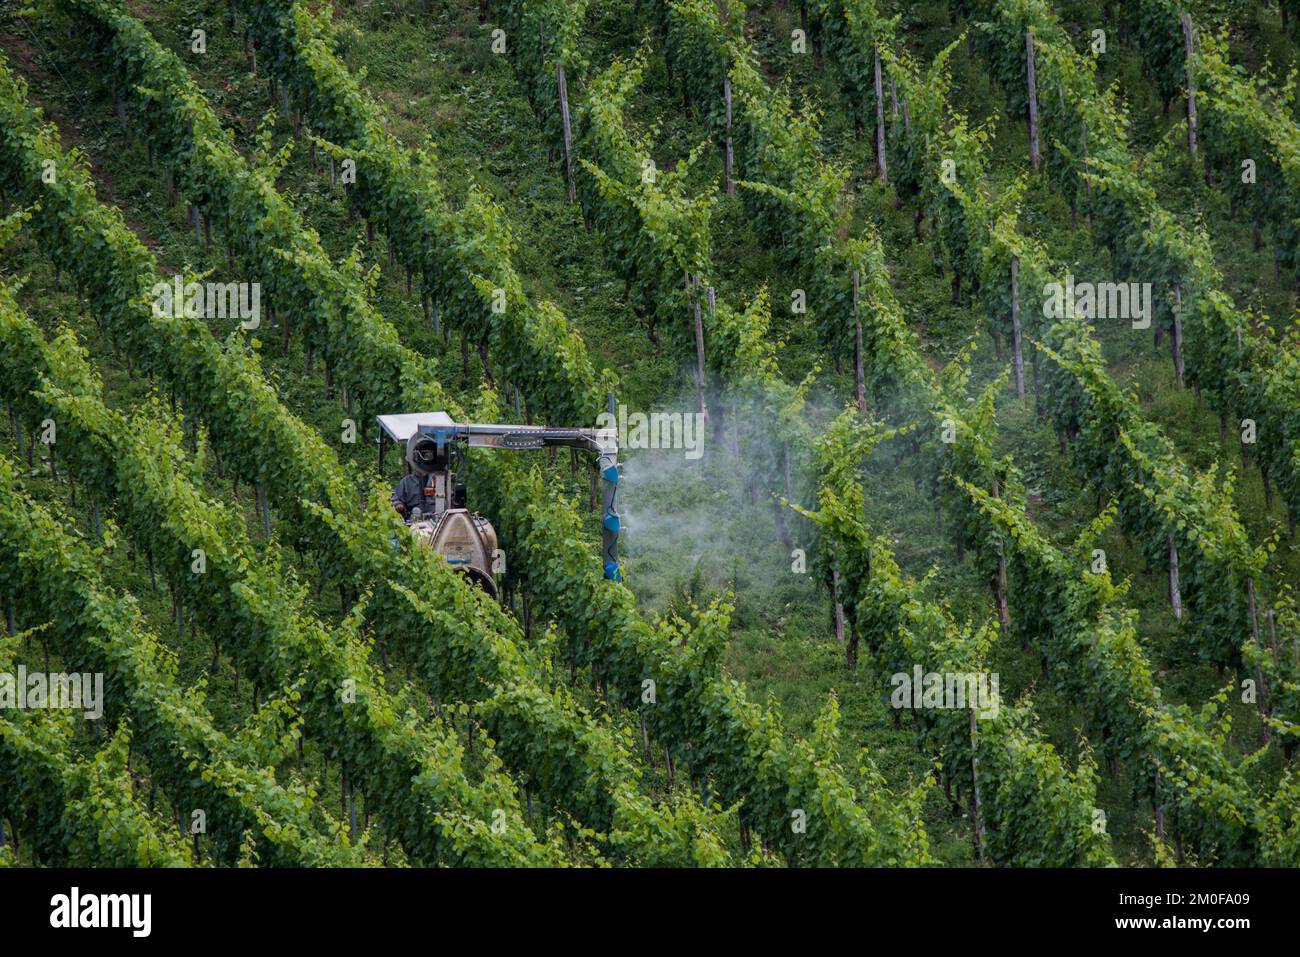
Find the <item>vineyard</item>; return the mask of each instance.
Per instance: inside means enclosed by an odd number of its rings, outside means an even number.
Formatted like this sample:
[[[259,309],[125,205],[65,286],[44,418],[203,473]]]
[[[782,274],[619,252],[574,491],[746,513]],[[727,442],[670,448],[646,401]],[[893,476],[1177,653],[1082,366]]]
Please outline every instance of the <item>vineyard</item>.
[[[0,867],[1300,867],[1300,101],[1300,5],[1290,0],[932,0],[204,0],[16,0],[0,7],[0,773]],[[467,442],[451,453],[461,505],[494,532],[490,586],[419,538],[397,484],[426,474],[391,421],[413,413],[442,444],[497,422],[503,443]],[[569,441],[578,429],[618,432],[618,465]]]

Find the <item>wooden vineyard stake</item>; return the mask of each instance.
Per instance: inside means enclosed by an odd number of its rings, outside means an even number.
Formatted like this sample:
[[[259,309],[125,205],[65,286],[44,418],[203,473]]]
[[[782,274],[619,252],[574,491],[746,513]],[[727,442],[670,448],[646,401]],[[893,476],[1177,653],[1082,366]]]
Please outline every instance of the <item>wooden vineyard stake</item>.
[[[1021,324],[1020,323],[1018,297],[1018,257],[1012,256],[1011,261],[1011,315],[1013,335],[1013,361],[1017,395],[1020,400],[1025,399],[1025,390]]]
[[[1197,118],[1195,89],[1191,70],[1194,51],[1194,33],[1190,14],[1182,12],[1180,16],[1180,21],[1184,38],[1186,64],[1185,68],[1188,86],[1187,95],[1188,143],[1189,154],[1195,159],[1197,152]]]
[[[1038,108],[1036,90],[1034,38],[1031,30],[1026,35],[1028,118],[1028,128],[1030,157],[1032,168],[1037,171],[1041,163],[1041,154],[1038,131]]]
[[[1171,340],[1171,348],[1178,387],[1184,387],[1184,380],[1185,366],[1182,351],[1182,328],[1181,317],[1182,303],[1181,284],[1176,283],[1174,287],[1175,299]]]
[[[839,591],[839,574],[837,570],[832,570],[833,626],[836,640],[843,643],[845,639],[845,615],[843,606],[838,597]]]
[[[575,201],[576,193],[572,162],[572,129],[567,86],[567,81],[564,67],[561,63],[557,68],[557,82],[559,94],[563,132],[567,190],[567,197],[570,202]]]
[[[885,147],[884,108],[881,61],[878,48],[874,53],[874,86],[876,113],[876,161],[878,179],[883,183],[888,181],[886,154]]]
[[[734,158],[732,132],[732,103],[731,86],[729,76],[724,76],[723,86],[725,113],[726,132],[724,150],[724,184],[725,192],[729,195],[734,195],[735,191],[733,177]]]
[[[995,596],[998,608],[999,620],[1003,634],[1009,634],[1011,623],[1009,610],[1007,566],[1004,549],[999,545],[998,552],[996,578],[994,585]],[[1000,498],[1000,482],[994,477],[991,487],[991,493],[994,498]]]
[[[708,412],[705,396],[705,383],[706,379],[705,364],[705,353],[701,302],[700,304],[698,276],[691,279],[692,285],[693,312],[694,316],[694,334],[696,354],[695,382],[696,386],[698,411],[708,420]]]

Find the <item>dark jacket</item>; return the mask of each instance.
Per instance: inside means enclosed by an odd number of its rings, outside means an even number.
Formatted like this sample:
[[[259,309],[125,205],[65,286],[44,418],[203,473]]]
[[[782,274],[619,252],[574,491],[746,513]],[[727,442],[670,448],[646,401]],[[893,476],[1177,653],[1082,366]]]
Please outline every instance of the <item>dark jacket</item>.
[[[432,510],[431,504],[426,504],[425,497],[423,491],[426,481],[432,481],[432,476],[421,476],[413,474],[405,475],[395,488],[392,498],[392,503],[395,507],[400,503],[404,505],[408,516],[413,508],[418,507],[427,512]],[[434,500],[430,496],[429,503]]]

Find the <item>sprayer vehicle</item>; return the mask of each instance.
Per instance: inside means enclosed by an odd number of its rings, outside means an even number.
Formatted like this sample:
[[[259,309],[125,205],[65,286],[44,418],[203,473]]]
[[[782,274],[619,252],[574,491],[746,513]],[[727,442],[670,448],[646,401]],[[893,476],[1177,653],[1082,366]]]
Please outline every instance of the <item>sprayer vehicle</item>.
[[[378,467],[382,470],[389,443],[405,447],[404,476],[393,492],[393,504],[420,545],[441,554],[451,566],[496,598],[500,595],[494,569],[503,567],[497,533],[488,519],[468,509],[469,448],[516,451],[567,447],[595,454],[603,490],[602,545],[603,572],[607,579],[621,580],[616,552],[620,523],[616,505],[618,481],[618,445],[616,429],[559,428],[503,424],[457,424],[445,412],[385,414],[375,417],[378,425]]]

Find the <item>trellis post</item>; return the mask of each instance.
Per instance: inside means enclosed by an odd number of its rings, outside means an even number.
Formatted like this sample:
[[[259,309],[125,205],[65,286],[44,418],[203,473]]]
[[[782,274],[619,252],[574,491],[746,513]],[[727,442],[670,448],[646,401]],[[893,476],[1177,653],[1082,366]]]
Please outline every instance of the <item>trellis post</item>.
[[[1028,128],[1030,157],[1032,168],[1037,171],[1041,163],[1041,153],[1039,141],[1038,120],[1038,107],[1036,93],[1036,86],[1034,40],[1033,32],[1029,30],[1026,34],[1028,118]]]

